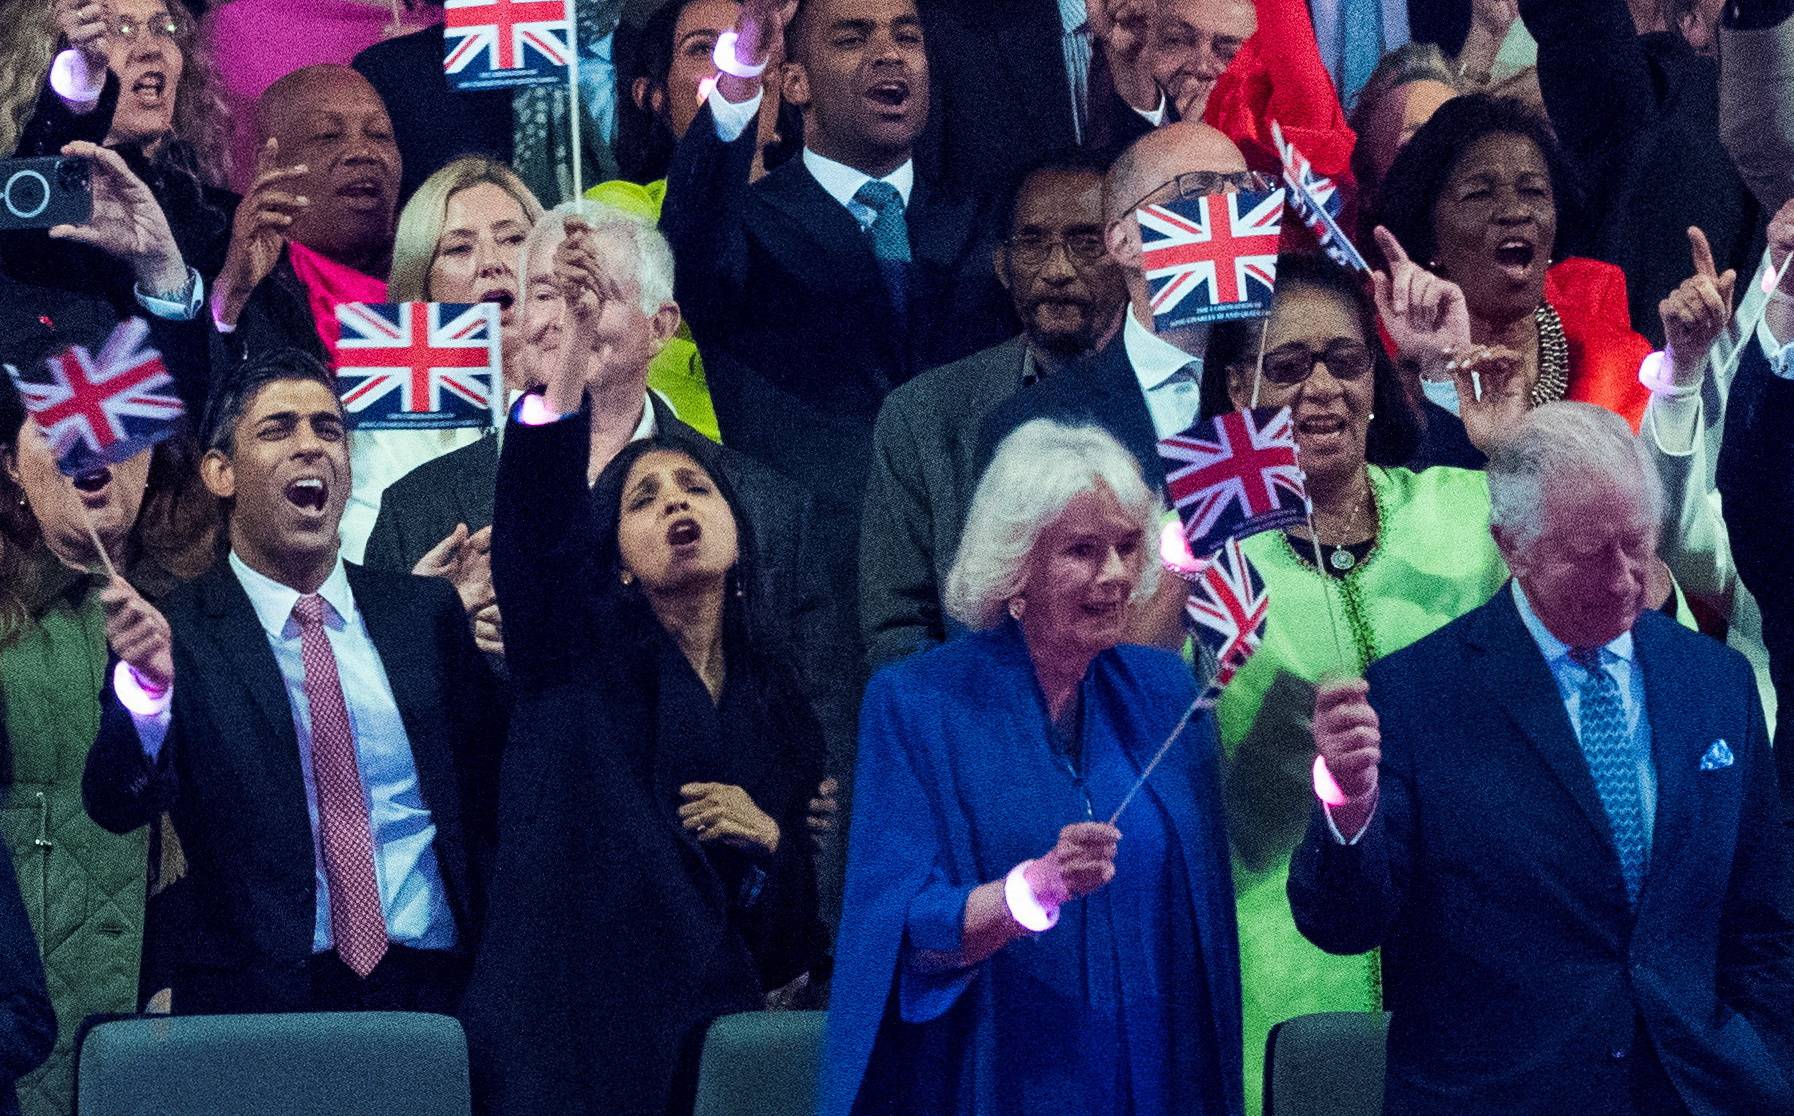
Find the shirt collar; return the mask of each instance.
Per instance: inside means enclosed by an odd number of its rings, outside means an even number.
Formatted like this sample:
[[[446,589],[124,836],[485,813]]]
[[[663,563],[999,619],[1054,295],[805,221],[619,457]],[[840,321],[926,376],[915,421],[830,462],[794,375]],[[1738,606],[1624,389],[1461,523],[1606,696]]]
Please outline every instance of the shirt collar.
[[[1188,365],[1194,364],[1199,376],[1202,365],[1201,361],[1159,337],[1140,324],[1130,305],[1123,327],[1123,341],[1127,357],[1144,391],[1155,390]]]
[[[807,147],[802,152],[804,166],[827,193],[843,206],[847,206],[862,186],[874,177],[861,171],[824,156]],[[906,208],[909,204],[915,177],[913,159],[881,179],[896,188]]]
[[[248,596],[262,627],[271,637],[284,638],[295,604],[303,594],[251,568],[233,549],[229,556],[229,564]],[[334,622],[327,616],[326,621],[340,628],[354,611],[354,602],[344,563],[339,555],[332,571],[317,591],[334,615]]]
[[[1063,33],[1068,35],[1084,29],[1088,21],[1088,14],[1086,0],[1058,0],[1059,11]]]
[[[1519,581],[1515,578],[1511,580],[1512,591],[1521,620],[1538,647],[1547,663],[1553,666],[1570,655],[1571,648],[1551,632],[1533,610]],[[1633,641],[1631,631],[1626,631],[1604,646],[1603,650],[1615,657],[1629,662],[1633,655]]]
[[[631,437],[630,442],[639,441],[655,437],[658,433],[658,427],[652,393],[645,391],[642,415]]]

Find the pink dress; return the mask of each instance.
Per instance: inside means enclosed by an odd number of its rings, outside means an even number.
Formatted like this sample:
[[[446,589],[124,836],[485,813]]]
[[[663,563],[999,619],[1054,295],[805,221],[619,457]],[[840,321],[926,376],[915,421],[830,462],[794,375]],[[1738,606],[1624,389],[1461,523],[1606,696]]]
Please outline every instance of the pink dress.
[[[358,52],[390,35],[393,24],[393,4],[380,0],[230,0],[215,5],[203,20],[200,33],[220,72],[224,96],[232,111],[232,188],[242,193],[252,180],[255,163],[256,104],[266,87],[294,70],[321,63],[349,63]],[[399,2],[400,33],[417,30],[440,18],[439,8],[421,4],[409,11]]]

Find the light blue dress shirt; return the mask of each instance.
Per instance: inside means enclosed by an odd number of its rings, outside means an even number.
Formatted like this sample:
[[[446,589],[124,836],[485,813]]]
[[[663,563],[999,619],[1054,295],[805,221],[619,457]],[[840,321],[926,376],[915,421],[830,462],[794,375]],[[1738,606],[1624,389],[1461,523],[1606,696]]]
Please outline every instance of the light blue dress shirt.
[[[341,558],[318,592],[326,602],[325,626],[345,699],[372,830],[376,873],[390,941],[420,949],[450,949],[456,944],[456,930],[434,848],[436,826],[422,794],[412,750],[384,667],[356,606]],[[318,811],[311,752],[310,708],[305,693],[300,628],[291,611],[301,594],[251,569],[233,551],[228,562],[250,599],[282,674],[293,715],[313,840],[316,881],[316,913],[313,950],[321,953],[333,948],[328,889],[318,831]]]
[[[1634,761],[1638,774],[1647,851],[1654,826],[1656,803],[1656,780],[1651,750],[1652,736],[1646,708],[1642,665],[1636,660],[1633,637],[1628,630],[1600,650],[1601,667],[1616,681],[1634,748]],[[1570,657],[1571,648],[1549,631],[1535,613],[1517,579],[1510,584],[1522,622],[1538,646],[1557,685],[1573,732],[1581,746],[1580,691],[1587,672]]]

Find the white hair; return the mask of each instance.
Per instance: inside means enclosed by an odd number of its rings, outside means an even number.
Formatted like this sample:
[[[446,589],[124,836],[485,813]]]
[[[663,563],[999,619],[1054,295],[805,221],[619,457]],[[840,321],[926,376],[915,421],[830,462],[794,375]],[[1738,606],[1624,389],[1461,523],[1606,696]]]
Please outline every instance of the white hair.
[[[976,488],[943,596],[947,613],[973,630],[988,629],[1002,621],[1008,602],[1025,590],[1032,553],[1043,533],[1076,497],[1105,485],[1138,527],[1144,564],[1134,597],[1151,594],[1158,578],[1153,543],[1160,510],[1159,499],[1143,480],[1136,459],[1107,431],[1095,425],[1067,425],[1048,419],[1033,419],[1004,438]]]
[[[579,219],[591,227],[596,235],[612,237],[625,246],[633,262],[633,279],[638,288],[642,313],[652,315],[668,304],[674,303],[674,257],[669,244],[655,225],[643,217],[614,206],[590,200],[579,200],[560,204],[544,214],[531,229],[522,247],[519,270],[526,284],[531,259],[550,239],[561,240],[569,220]]]
[[[1662,482],[1648,452],[1621,417],[1603,408],[1578,401],[1546,404],[1528,412],[1505,442],[1496,448],[1487,465],[1492,527],[1497,527],[1519,547],[1535,544],[1543,530],[1543,504],[1548,485],[1569,475],[1601,476],[1643,497],[1652,522],[1661,523],[1664,500]]]

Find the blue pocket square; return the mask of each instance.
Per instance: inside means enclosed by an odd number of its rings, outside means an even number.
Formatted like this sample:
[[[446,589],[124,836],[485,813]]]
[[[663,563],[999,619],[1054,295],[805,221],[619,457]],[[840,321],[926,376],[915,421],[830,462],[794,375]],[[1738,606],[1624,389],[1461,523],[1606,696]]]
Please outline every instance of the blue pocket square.
[[[1734,762],[1734,755],[1723,738],[1714,742],[1702,757],[1700,764],[1700,771],[1715,771],[1731,767]]]

